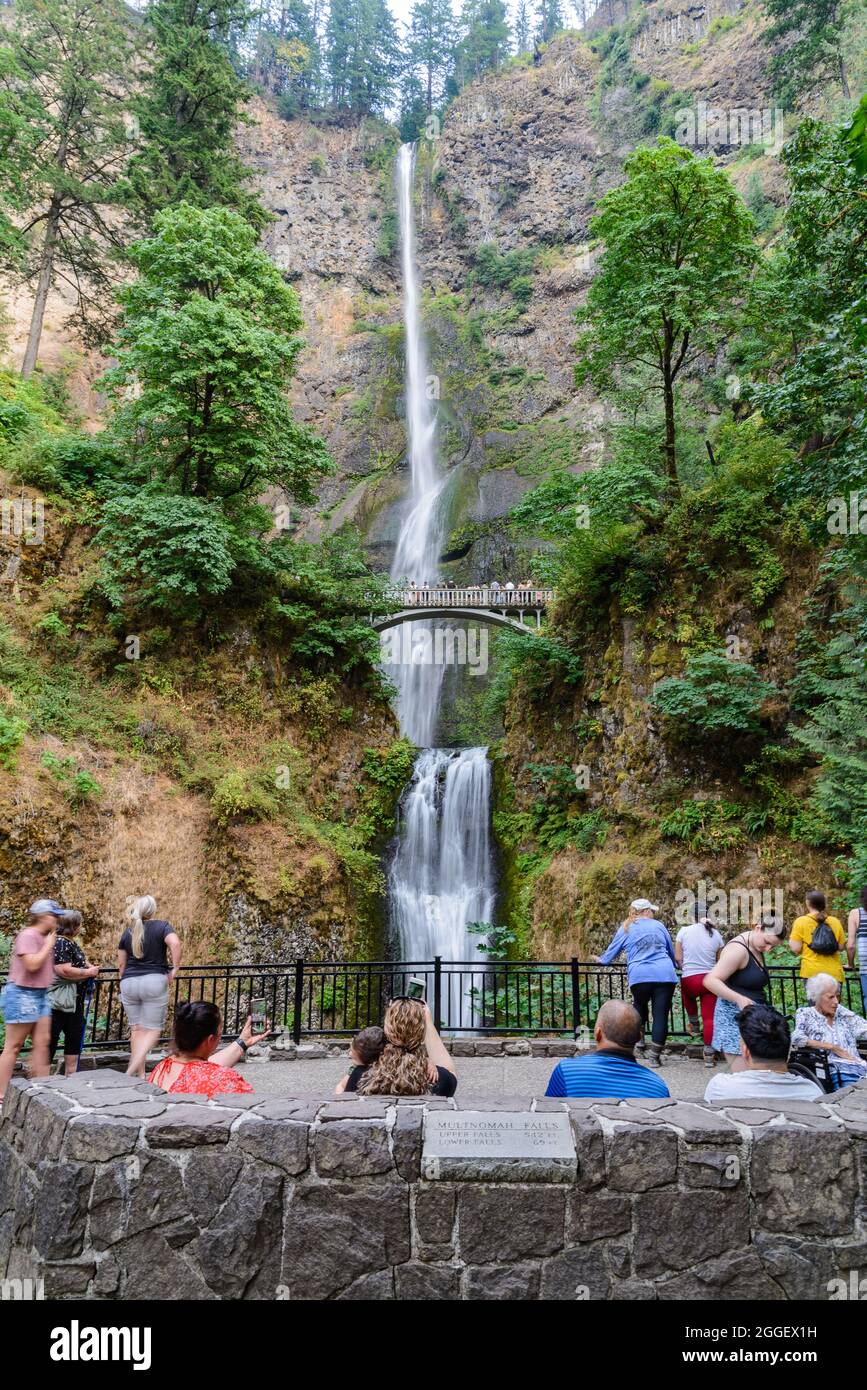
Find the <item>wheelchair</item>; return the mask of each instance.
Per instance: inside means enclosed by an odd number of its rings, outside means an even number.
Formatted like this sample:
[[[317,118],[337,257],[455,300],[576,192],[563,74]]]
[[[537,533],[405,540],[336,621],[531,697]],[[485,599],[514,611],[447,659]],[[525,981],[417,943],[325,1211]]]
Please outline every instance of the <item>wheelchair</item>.
[[[817,1048],[802,1047],[792,1049],[789,1056],[788,1067],[789,1073],[806,1077],[818,1083],[826,1093],[832,1093],[847,1084],[841,1081],[838,1071],[829,1064],[827,1051]]]

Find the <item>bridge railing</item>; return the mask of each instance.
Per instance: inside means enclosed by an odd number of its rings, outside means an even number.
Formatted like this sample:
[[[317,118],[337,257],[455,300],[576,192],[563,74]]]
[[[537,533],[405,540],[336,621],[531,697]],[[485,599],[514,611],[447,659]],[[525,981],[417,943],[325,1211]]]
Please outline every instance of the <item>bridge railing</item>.
[[[347,1037],[369,1024],[381,1024],[389,999],[406,991],[410,977],[425,979],[427,1000],[440,1030],[452,1034],[572,1034],[579,1029],[592,1029],[599,1007],[608,999],[631,999],[625,969],[588,962],[490,961],[451,962],[438,958],[419,962],[314,962],[303,960],[283,963],[221,964],[182,967],[170,990],[169,1032],[174,1010],[181,1001],[205,999],[219,1005],[225,1037],[234,1037],[242,1028],[253,998],[263,997],[272,1025],[289,1031],[297,1043],[306,1037]],[[116,969],[105,969],[94,983],[84,1043],[88,1050],[124,1048],[128,1034]],[[769,1002],[793,1022],[796,1009],[807,1000],[797,966],[770,966]],[[675,993],[669,1017],[669,1034],[676,1039],[689,1035],[679,988]],[[858,972],[846,972],[841,1001],[856,1012],[863,1013]]]
[[[487,586],[451,587],[408,587],[389,590],[385,596],[387,600],[402,608],[421,607],[441,607],[534,609],[547,607],[554,600],[554,593],[551,589],[535,588],[493,589]]]

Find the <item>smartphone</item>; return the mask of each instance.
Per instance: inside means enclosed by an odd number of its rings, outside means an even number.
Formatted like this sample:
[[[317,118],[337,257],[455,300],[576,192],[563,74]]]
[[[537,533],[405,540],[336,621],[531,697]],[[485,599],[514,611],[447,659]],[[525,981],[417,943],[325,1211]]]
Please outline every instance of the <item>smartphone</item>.
[[[423,1001],[426,993],[426,984],[425,980],[415,977],[410,977],[407,983],[406,991],[408,998]]]
[[[267,1020],[267,1000],[263,997],[251,998],[250,1005],[250,1010],[252,1022],[252,1028],[254,1033],[260,1033],[265,1031]]]

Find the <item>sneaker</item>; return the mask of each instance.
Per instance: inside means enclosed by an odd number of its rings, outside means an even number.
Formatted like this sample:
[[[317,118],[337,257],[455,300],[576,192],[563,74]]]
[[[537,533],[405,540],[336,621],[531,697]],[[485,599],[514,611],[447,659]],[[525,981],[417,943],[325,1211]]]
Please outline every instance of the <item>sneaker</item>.
[[[657,1069],[661,1067],[661,1057],[662,1049],[660,1045],[649,1043],[647,1051],[647,1065],[652,1068]]]
[[[711,1047],[705,1047],[703,1050],[704,1067],[711,1069],[715,1066],[716,1057],[715,1050]]]

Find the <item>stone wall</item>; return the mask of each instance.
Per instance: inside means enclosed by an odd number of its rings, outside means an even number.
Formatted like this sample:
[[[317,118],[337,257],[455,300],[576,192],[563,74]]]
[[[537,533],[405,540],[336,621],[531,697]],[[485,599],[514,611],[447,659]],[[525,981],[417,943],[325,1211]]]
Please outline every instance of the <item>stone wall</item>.
[[[575,1164],[522,1163],[513,1181],[505,1164],[481,1178],[474,1167],[447,1165],[448,1181],[423,1178],[422,1147],[426,1115],[437,1109],[475,1111],[479,1105],[435,1099],[272,1099],[226,1096],[225,1104],[165,1095],[149,1085],[102,1069],[75,1078],[13,1083],[0,1119],[0,1278],[44,1278],[45,1297],[117,1299],[692,1299],[826,1300],[831,1282],[867,1265],[867,1083],[819,1103],[702,1105],[672,1101],[561,1101],[522,1098],[486,1103],[490,1111],[568,1113],[576,1151]]]

